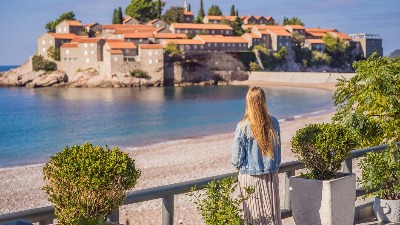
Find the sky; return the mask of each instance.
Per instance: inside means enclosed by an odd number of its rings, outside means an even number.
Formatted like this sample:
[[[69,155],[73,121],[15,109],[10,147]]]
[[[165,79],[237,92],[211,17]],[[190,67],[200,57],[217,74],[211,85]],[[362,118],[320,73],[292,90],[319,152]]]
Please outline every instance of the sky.
[[[246,0],[203,0],[205,12],[213,4],[218,5],[227,16],[233,3],[241,16],[246,15],[260,15],[271,16],[281,23],[284,16],[289,17],[295,16],[301,19],[307,27],[335,28],[342,32],[349,34],[358,33],[379,34],[383,40],[384,56],[388,55],[395,50],[400,48],[400,0]],[[128,0],[12,0],[0,0],[0,65],[19,65],[28,60],[29,56],[35,53],[37,49],[37,40],[45,31],[45,24],[59,17],[63,12],[73,11],[78,19],[84,24],[95,22],[102,24],[111,24],[114,9],[120,6],[124,9],[132,1]],[[200,0],[187,0],[194,14],[198,13]],[[163,0],[167,2],[165,10],[172,6],[183,6],[183,0]]]

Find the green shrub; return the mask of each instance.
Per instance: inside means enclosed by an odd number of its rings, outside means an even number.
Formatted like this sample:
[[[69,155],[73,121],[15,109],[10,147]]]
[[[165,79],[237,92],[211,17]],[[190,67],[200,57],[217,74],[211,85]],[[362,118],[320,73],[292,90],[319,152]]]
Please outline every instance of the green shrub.
[[[311,179],[326,180],[335,178],[342,165],[342,164],[349,155],[351,150],[355,149],[358,146],[356,138],[352,131],[343,125],[322,123],[323,124],[311,124],[297,131],[291,141],[292,151],[296,156],[305,166],[309,173],[307,174],[302,174],[303,177]]]
[[[197,211],[198,209],[201,213],[202,217],[204,221],[207,225],[241,225],[245,223],[241,215],[242,213],[241,205],[244,200],[248,199],[249,196],[254,193],[254,188],[248,186],[245,190],[245,196],[241,194],[235,198],[233,197],[237,184],[234,178],[229,177],[224,179],[210,182],[205,188],[203,193],[195,191],[196,187],[193,187],[188,195],[195,198],[191,200],[196,204]]]
[[[396,200],[400,199],[400,173],[399,148],[393,145],[381,153],[376,153],[372,152],[368,153],[366,157],[361,160],[359,164],[360,168],[362,171],[362,179],[358,179],[358,181],[369,193],[377,189],[376,194],[381,199],[392,200]]]
[[[148,73],[142,70],[138,69],[134,69],[134,70],[130,72],[130,74],[132,77],[139,78],[143,78],[147,80],[151,79],[151,76],[148,75]]]
[[[258,63],[254,62],[250,62],[249,67],[250,67],[250,71],[262,71],[262,69]]]
[[[33,70],[36,71],[43,70],[47,72],[53,71],[57,70],[57,65],[53,62],[50,61],[43,58],[43,56],[39,55],[35,55],[34,57],[33,55],[32,62]]]
[[[60,61],[60,50],[58,47],[57,49],[52,46],[47,50],[47,52],[48,56],[54,60],[56,61]]]
[[[166,45],[165,50],[165,51],[169,57],[177,57],[182,55],[183,53],[183,51],[179,49],[178,50],[178,45],[175,43],[170,43]]]
[[[54,204],[55,211],[59,224],[78,224],[99,223],[105,219],[105,217],[117,209],[125,197],[125,191],[134,187],[140,175],[140,171],[135,168],[135,161],[116,147],[112,149],[99,147],[86,143],[81,146],[67,147],[62,151],[51,157],[49,162],[44,166],[43,171],[45,184],[42,189],[48,194],[48,200]]]

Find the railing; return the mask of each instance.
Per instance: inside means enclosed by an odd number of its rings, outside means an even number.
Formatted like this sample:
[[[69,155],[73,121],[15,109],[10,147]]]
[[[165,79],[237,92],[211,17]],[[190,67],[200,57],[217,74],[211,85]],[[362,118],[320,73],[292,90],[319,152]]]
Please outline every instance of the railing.
[[[211,181],[226,178],[231,176],[236,178],[239,173],[235,172],[201,179],[146,189],[130,192],[122,203],[124,205],[158,199],[162,198],[162,225],[173,225],[174,209],[174,196],[180,194],[188,193],[193,186],[196,186],[197,191],[203,189],[205,185]],[[52,206],[40,208],[0,215],[0,224],[18,220],[25,220],[33,222],[39,222],[39,225],[43,225],[52,224],[55,218],[54,213],[54,209]],[[289,177],[295,175],[295,171],[304,168],[304,165],[298,161],[282,163],[279,172],[285,174],[284,210],[282,208],[282,218],[286,218],[291,216],[291,203],[289,185]],[[387,145],[383,145],[353,151],[343,165],[343,172],[350,173],[352,172],[352,159],[364,156],[369,152],[380,152],[386,149]],[[113,222],[119,222],[119,210],[118,210],[109,216],[109,220]],[[362,195],[366,192],[360,189],[357,192],[357,197]],[[395,143],[399,146],[400,146],[400,143]]]

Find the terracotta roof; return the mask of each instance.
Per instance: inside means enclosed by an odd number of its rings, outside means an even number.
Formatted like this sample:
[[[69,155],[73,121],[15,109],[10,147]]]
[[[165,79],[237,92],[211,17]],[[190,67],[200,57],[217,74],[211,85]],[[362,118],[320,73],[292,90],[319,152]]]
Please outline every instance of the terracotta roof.
[[[119,54],[123,54],[122,50],[120,49],[108,49],[107,51],[111,53],[113,55]]]
[[[268,21],[272,19],[272,18],[273,17],[269,16],[264,17],[267,19],[265,20],[269,20]]]
[[[319,28],[305,28],[306,32],[321,32],[325,33],[327,31],[325,29]]]
[[[246,29],[253,29],[251,28],[255,27],[259,30],[268,30],[266,29],[274,30],[278,29],[285,30],[285,27],[284,26],[274,25],[260,25],[250,24],[246,24],[242,26]]]
[[[184,14],[184,15],[189,16],[193,16],[193,12],[189,12],[185,11]]]
[[[243,20],[251,18],[253,16],[248,16],[250,15],[246,16],[241,16],[242,21]]]
[[[252,38],[258,39],[256,38],[260,39],[261,37],[258,35],[254,33],[246,33],[241,36],[245,35],[250,36]]]
[[[125,40],[127,38],[139,39],[142,38],[148,38],[153,37],[153,33],[147,32],[145,33],[128,33],[124,35]]]
[[[122,39],[106,39],[105,41],[108,43],[115,42],[126,42]]]
[[[72,33],[47,33],[57,39],[71,39],[71,40],[77,37],[78,36]]]
[[[321,39],[306,39],[306,42],[308,42],[312,44],[325,44],[323,40]]]
[[[74,20],[65,20],[69,25],[70,26],[83,26],[81,23],[81,22]]]
[[[161,39],[186,39],[187,37],[187,35],[185,34],[181,34],[165,33],[154,33],[154,38]]]
[[[312,32],[306,31],[309,35],[317,37],[323,37],[327,34],[324,32]]]
[[[77,48],[78,46],[78,44],[76,43],[65,43],[60,47],[63,48]]]
[[[340,32],[330,32],[333,33],[338,37],[345,40],[351,40],[351,39],[347,34]]]
[[[152,24],[158,21],[159,21],[159,19],[155,19],[149,22],[148,23],[148,24]]]
[[[223,20],[225,19],[231,21],[235,21],[237,17],[235,16],[205,16],[206,19],[206,17],[210,20]]]
[[[264,16],[252,16],[257,20],[258,20],[262,18]]]
[[[142,44],[138,46],[140,47],[138,48],[143,49],[163,49],[163,46],[159,44]]]
[[[194,38],[198,38],[202,40],[207,43],[207,42],[218,43],[247,43],[249,42],[242,37],[236,36],[232,36],[214,35],[198,35]]]
[[[304,30],[305,28],[305,27],[301,25],[288,25],[286,26],[293,28],[291,29]]]
[[[127,16],[123,18],[123,23],[127,22],[133,18],[129,16]]]
[[[98,38],[94,38],[80,37],[76,37],[76,38],[71,41],[71,42],[84,43],[96,43],[100,41],[102,39]]]
[[[277,29],[271,29],[273,30],[268,29],[269,32],[272,33],[276,34],[278,36],[291,36],[291,34],[285,30]]]
[[[134,24],[114,24],[110,25],[102,25],[102,29],[112,29],[112,30],[128,28],[129,29],[146,28],[152,28],[152,26],[150,25]]]
[[[112,49],[135,49],[137,48],[135,44],[132,42],[107,42],[107,43],[110,47]]]
[[[260,30],[258,31],[262,34],[268,35],[271,33],[267,30]]]
[[[96,22],[93,23],[87,24],[86,23],[85,27],[91,27],[96,24],[98,23]]]
[[[165,43],[168,44],[172,43],[179,44],[185,44],[190,45],[199,44],[203,44],[205,43],[200,40],[186,39],[165,39]]]
[[[213,30],[211,29],[218,30],[233,30],[233,28],[227,25],[223,24],[203,24],[185,23],[172,23],[171,26],[172,26],[176,29],[196,29]]]

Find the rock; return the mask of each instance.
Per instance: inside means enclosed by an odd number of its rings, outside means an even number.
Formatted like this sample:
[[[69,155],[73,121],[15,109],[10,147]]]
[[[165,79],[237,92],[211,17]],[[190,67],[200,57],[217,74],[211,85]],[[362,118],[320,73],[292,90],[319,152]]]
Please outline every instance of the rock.
[[[59,70],[52,73],[48,74],[45,73],[33,79],[31,82],[27,83],[26,84],[25,86],[29,88],[40,87],[47,87],[59,84],[59,83],[63,83],[68,81],[68,77],[65,72]]]
[[[228,85],[228,82],[226,81],[218,81],[217,84],[219,86],[224,86]]]

